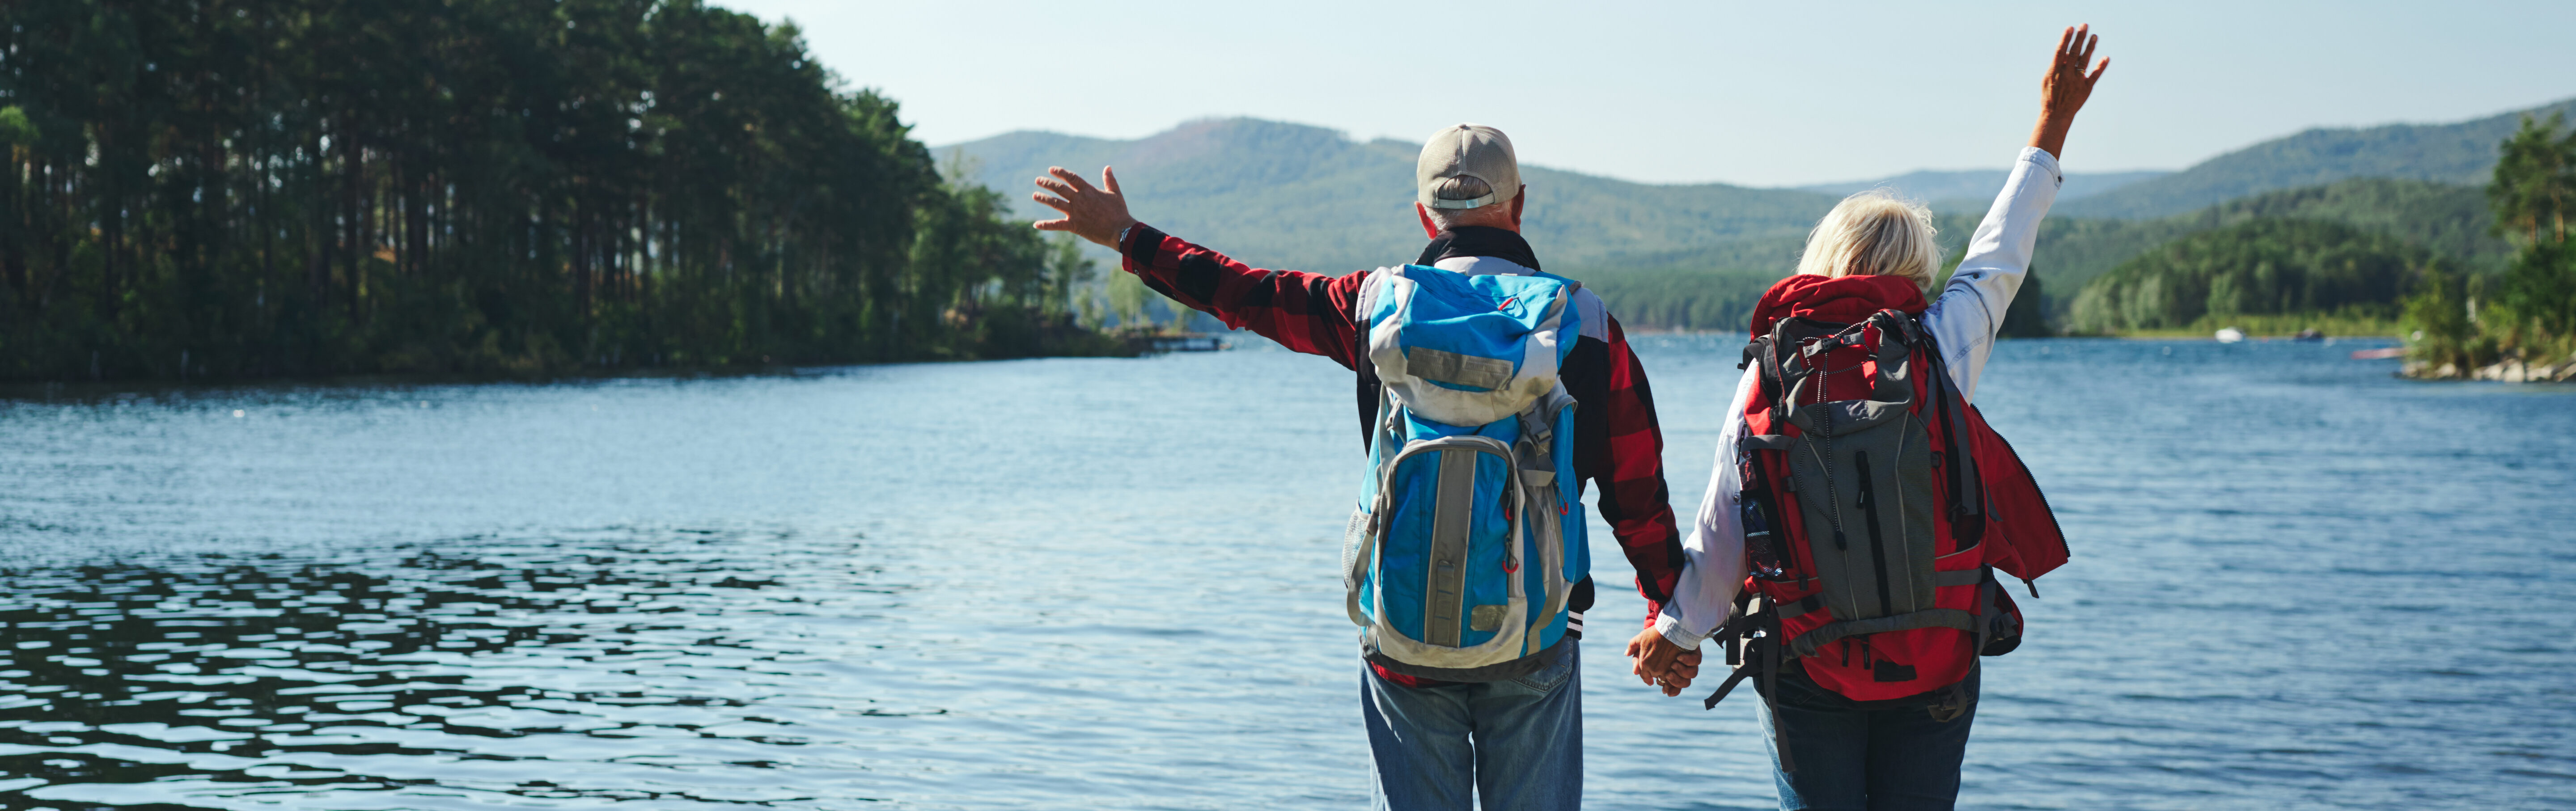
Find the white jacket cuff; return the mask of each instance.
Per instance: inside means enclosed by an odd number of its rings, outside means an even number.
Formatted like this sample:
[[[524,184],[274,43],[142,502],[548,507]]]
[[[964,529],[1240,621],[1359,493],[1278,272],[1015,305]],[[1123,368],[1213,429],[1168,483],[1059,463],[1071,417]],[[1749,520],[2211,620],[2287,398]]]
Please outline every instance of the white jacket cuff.
[[[2058,160],[2047,151],[2037,147],[2024,147],[2019,156],[2020,161],[2033,163],[2043,170],[2055,181],[2055,185],[2062,187],[2063,179]]]
[[[1704,639],[1705,635],[1696,635],[1685,629],[1682,619],[1666,610],[1656,617],[1653,629],[1667,640],[1687,650],[1696,650]]]

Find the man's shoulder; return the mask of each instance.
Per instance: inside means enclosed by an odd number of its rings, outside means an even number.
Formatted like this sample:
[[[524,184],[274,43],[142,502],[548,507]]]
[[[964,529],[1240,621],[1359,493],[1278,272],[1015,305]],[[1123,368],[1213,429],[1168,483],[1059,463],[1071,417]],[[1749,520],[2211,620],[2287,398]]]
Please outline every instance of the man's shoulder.
[[[1610,339],[1613,320],[1604,302],[1589,287],[1576,290],[1573,303],[1579,317],[1581,337],[1597,340],[1607,343]]]

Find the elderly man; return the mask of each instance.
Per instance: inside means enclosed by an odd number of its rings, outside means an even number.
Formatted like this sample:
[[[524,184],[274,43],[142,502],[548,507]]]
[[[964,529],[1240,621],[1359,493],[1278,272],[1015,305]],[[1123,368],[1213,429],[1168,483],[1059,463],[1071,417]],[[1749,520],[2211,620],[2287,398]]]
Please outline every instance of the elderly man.
[[[1382,659],[1363,658],[1363,714],[1372,747],[1375,807],[1405,809],[1466,809],[1472,792],[1487,810],[1577,808],[1581,791],[1581,717],[1577,651],[1581,614],[1594,600],[1589,577],[1573,584],[1567,636],[1513,671],[1439,679],[1392,671]],[[1358,299],[1368,271],[1337,275],[1255,269],[1132,218],[1112,169],[1103,168],[1099,187],[1063,168],[1052,168],[1034,198],[1065,215],[1035,224],[1039,229],[1067,231],[1120,252],[1123,268],[1163,295],[1302,352],[1326,356],[1354,370],[1363,441],[1380,402],[1380,383],[1360,341]],[[1617,323],[1589,291],[1576,292],[1581,336],[1562,366],[1560,381],[1577,403],[1574,450],[1577,487],[1597,485],[1596,506],[1617,535],[1653,617],[1671,593],[1684,563],[1660,463],[1662,442],[1646,377]],[[1537,273],[1541,262],[1519,232],[1527,198],[1510,141],[1492,127],[1462,124],[1433,133],[1418,159],[1415,212],[1429,243],[1414,263],[1468,275]],[[1697,658],[1649,628],[1630,642],[1632,672],[1674,694],[1696,673]]]

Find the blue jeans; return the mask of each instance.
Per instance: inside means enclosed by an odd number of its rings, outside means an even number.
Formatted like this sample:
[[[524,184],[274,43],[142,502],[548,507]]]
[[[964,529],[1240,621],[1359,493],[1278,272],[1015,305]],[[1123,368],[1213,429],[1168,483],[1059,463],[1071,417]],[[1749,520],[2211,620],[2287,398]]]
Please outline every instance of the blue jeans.
[[[1485,811],[1561,811],[1580,807],[1582,758],[1578,645],[1568,639],[1554,663],[1520,679],[1414,688],[1385,681],[1363,662],[1363,710],[1372,753],[1372,808],[1382,811],[1469,811],[1471,788]]]
[[[1956,798],[1964,752],[1973,719],[1981,669],[1972,670],[1962,685],[1968,696],[1967,710],[1949,721],[1935,721],[1921,700],[1904,699],[1881,702],[1856,702],[1813,683],[1798,666],[1786,666],[1778,680],[1777,713],[1766,707],[1759,710],[1767,748],[1771,751],[1780,804],[1783,811],[1903,811],[1952,809]],[[1775,729],[1783,732],[1797,772],[1781,772]]]

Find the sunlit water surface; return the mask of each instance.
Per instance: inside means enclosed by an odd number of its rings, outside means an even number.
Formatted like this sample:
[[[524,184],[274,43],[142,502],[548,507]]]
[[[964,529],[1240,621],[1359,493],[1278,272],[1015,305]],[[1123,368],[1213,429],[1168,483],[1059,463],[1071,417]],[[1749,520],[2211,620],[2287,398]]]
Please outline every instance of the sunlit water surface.
[[[788,376],[517,385],[297,386],[208,390],[18,389],[0,407],[0,801],[6,807],[305,808],[1352,808],[1366,798],[1355,647],[1333,566],[1361,461],[1346,370],[1274,349],[1165,357],[819,369]],[[2078,557],[2029,602],[2031,641],[1989,668],[1962,804],[1986,808],[2535,807],[2576,803],[2576,393],[2563,388],[2402,382],[2339,345],[2064,340],[2005,343],[1980,394],[2049,490]],[[1587,792],[1592,808],[1762,808],[1774,802],[1749,700],[1708,711],[1647,692],[1625,675],[1618,642],[1643,612],[1622,556],[1595,526],[1602,594],[1585,660]],[[1661,408],[1675,502],[1686,520],[1706,481],[1737,342],[1710,336],[1640,339]]]

